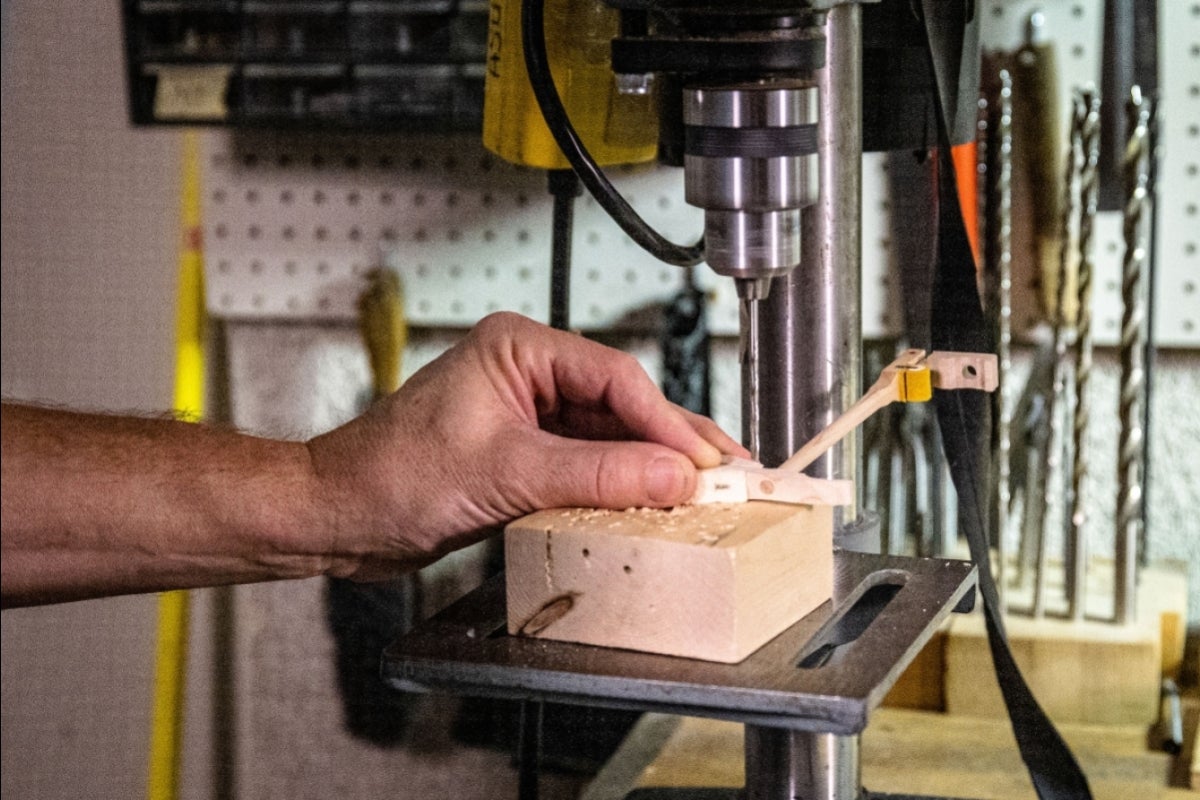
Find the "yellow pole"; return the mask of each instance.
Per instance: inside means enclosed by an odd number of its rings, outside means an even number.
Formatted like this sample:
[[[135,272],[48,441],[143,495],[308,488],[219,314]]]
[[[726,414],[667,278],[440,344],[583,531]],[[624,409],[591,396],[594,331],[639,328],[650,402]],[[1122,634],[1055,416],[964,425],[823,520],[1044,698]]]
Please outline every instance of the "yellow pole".
[[[204,395],[204,333],[205,315],[200,218],[199,134],[188,130],[182,140],[181,214],[182,238],[179,255],[175,337],[176,351],[173,404],[174,412],[181,420],[198,421],[202,418]],[[185,591],[170,591],[159,595],[157,637],[147,795],[150,800],[175,800],[178,796],[187,658],[189,611],[189,594]]]

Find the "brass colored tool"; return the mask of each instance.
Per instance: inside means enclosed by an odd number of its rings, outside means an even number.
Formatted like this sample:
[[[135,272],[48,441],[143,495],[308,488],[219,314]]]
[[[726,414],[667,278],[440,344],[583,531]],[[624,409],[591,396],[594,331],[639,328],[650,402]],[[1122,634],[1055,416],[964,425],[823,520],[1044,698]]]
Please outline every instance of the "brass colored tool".
[[[391,393],[400,387],[401,357],[407,341],[407,326],[404,313],[402,288],[397,274],[391,270],[379,268],[368,274],[368,285],[359,298],[359,325],[370,363],[374,398],[378,399]]]
[[[1041,287],[1040,300],[1044,315],[1050,318],[1055,314],[1059,264],[1063,191],[1062,182],[1063,162],[1060,117],[1054,110],[1060,108],[1055,47],[1047,35],[1045,17],[1041,11],[1029,14],[1026,25],[1026,41],[1016,52],[1013,59],[1014,149],[1026,183],[1032,212],[1030,218],[1033,234],[1034,260]],[[1072,320],[1075,312],[1073,295],[1074,273],[1069,270],[1066,317]]]

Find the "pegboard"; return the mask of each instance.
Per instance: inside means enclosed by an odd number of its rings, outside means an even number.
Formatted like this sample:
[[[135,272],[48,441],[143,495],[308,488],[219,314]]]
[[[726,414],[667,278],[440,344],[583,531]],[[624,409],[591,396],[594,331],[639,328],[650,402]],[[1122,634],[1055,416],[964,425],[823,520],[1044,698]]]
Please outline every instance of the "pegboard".
[[[385,264],[401,274],[410,324],[441,327],[467,326],[491,310],[514,310],[538,319],[547,319],[551,204],[543,172],[513,167],[485,152],[475,136],[289,135],[221,130],[206,133],[204,218],[209,310],[218,317],[346,321],[355,318],[355,302],[367,270]],[[1160,8],[1162,113],[1156,338],[1161,346],[1200,347],[1200,264],[1197,207],[1200,194],[1200,2],[1162,2]],[[578,200],[573,244],[572,325],[585,330],[645,326],[684,281],[682,270],[659,263],[635,246],[587,196]],[[980,4],[984,47],[1009,50],[1020,42],[1026,17],[1040,7],[1059,52],[1062,130],[1071,87],[1097,81],[1103,5],[1097,0],[989,0]],[[890,253],[883,156],[868,153],[863,168],[862,306],[864,335],[875,337],[893,334],[900,322],[898,292]],[[702,212],[684,204],[681,170],[646,166],[611,170],[614,182],[642,215],[676,242],[692,242],[702,228]],[[1096,220],[1094,330],[1098,344],[1115,343],[1120,319],[1119,269],[1123,246],[1119,214],[1104,213]],[[733,284],[703,267],[697,280],[710,291],[710,323],[716,334],[735,334],[738,314]],[[1014,286],[1014,319],[1018,329],[1033,319],[1034,299],[1029,286]]]
[[[366,271],[384,264],[401,274],[410,324],[438,327],[468,326],[491,311],[512,310],[542,320],[548,317],[552,203],[543,171],[517,168],[487,153],[474,136],[363,137],[293,136],[220,132],[207,136],[206,249],[209,268],[208,305],[213,314],[234,319],[259,318],[353,320]],[[573,244],[571,319],[576,328],[595,329],[637,325],[640,315],[651,313],[684,284],[684,270],[660,263],[637,247],[587,195],[577,200]],[[702,232],[702,212],[683,204],[682,171],[646,166],[615,169],[613,180],[633,206],[665,235],[680,242],[692,241]],[[696,275],[715,300],[710,320],[719,333],[737,332],[737,308],[733,285],[702,267]]]
[[[1160,159],[1158,188],[1157,276],[1154,336],[1156,345],[1166,347],[1200,347],[1200,139],[1200,3],[1187,0],[1159,0]],[[1099,83],[1103,30],[1103,3],[1096,0],[988,0],[981,4],[981,41],[985,49],[1012,51],[1023,42],[1026,22],[1031,12],[1039,9],[1045,16],[1045,34],[1055,46],[1059,71],[1059,127],[1065,139],[1072,89]],[[1094,238],[1093,336],[1098,345],[1112,345],[1118,341],[1122,307],[1120,289],[1121,260],[1125,249],[1120,212],[1102,212],[1097,215]],[[1036,316],[1036,297],[1030,285],[1013,285],[1014,329],[1028,329]]]

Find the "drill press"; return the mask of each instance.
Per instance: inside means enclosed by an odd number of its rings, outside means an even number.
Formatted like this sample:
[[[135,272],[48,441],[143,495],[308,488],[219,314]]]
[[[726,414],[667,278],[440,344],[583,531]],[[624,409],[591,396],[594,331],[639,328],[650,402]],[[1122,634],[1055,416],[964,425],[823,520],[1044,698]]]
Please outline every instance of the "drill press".
[[[659,97],[659,160],[684,167],[686,200],[705,209],[704,257],[715,271],[735,279],[741,303],[743,438],[759,460],[775,467],[845,410],[860,395],[860,179],[863,132],[862,10],[860,2],[764,0],[753,5],[685,0],[606,0],[621,12],[621,25],[611,51],[619,88],[638,94],[656,83]],[[975,572],[969,563],[876,556],[879,536],[857,503],[840,510],[834,599],[739,664],[717,664],[504,635],[503,579],[495,579],[395,644],[384,656],[384,676],[396,688],[449,690],[470,694],[551,700],[717,717],[746,723],[746,798],[860,798],[858,738],[872,710],[949,612],[972,604]],[[808,467],[813,476],[860,480],[861,460],[852,437]],[[569,137],[557,141],[602,207],[609,203],[589,175],[596,165],[578,164]],[[686,248],[664,249],[674,263],[689,263]],[[892,3],[899,14],[912,13],[908,3]]]

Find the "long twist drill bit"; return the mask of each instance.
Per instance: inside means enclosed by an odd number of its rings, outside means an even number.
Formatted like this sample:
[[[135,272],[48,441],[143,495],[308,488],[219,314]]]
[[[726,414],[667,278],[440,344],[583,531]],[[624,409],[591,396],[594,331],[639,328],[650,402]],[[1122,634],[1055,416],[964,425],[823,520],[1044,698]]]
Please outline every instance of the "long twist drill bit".
[[[1065,327],[1069,324],[1066,311],[1066,285],[1072,258],[1072,222],[1075,215],[1075,193],[1076,177],[1081,164],[1081,125],[1085,113],[1079,96],[1074,96],[1070,124],[1068,153],[1066,157],[1060,225],[1060,251],[1051,329],[1052,373],[1051,392],[1047,398],[1045,423],[1048,427],[1045,443],[1045,459],[1040,487],[1042,504],[1037,549],[1032,614],[1040,618],[1045,612],[1045,589],[1048,566],[1048,546],[1050,523],[1060,506],[1062,470],[1062,409],[1065,390],[1064,367],[1067,345]]]
[[[1145,226],[1148,202],[1148,160],[1147,143],[1148,105],[1136,85],[1131,92],[1126,108],[1129,134],[1123,164],[1126,193],[1123,218],[1124,250],[1121,288],[1123,308],[1119,345],[1121,372],[1119,393],[1118,490],[1116,517],[1116,571],[1114,583],[1115,620],[1120,624],[1132,623],[1136,612],[1136,587],[1137,545],[1140,538],[1142,493],[1141,464],[1143,448],[1142,407],[1144,386],[1144,304],[1142,280],[1146,256]]]
[[[1082,620],[1085,614],[1089,551],[1086,538],[1086,519],[1084,488],[1087,473],[1086,450],[1086,434],[1089,423],[1090,409],[1087,393],[1092,369],[1091,303],[1092,289],[1092,244],[1098,200],[1098,180],[1100,100],[1093,90],[1084,90],[1081,95],[1085,111],[1081,129],[1081,145],[1084,161],[1080,176],[1079,192],[1081,204],[1079,223],[1078,299],[1076,325],[1075,362],[1071,500],[1069,519],[1070,562],[1066,570],[1068,613],[1073,620]]]
[[[999,74],[1000,85],[997,120],[994,192],[996,215],[993,232],[997,270],[996,294],[998,347],[997,436],[998,457],[995,500],[997,511],[996,543],[997,547],[996,582],[1003,612],[1006,585],[1008,512],[1011,501],[1011,398],[1008,384],[1011,379],[1011,351],[1012,329],[1011,325],[1012,251],[1012,120],[1013,110],[1011,73],[1003,68]]]

